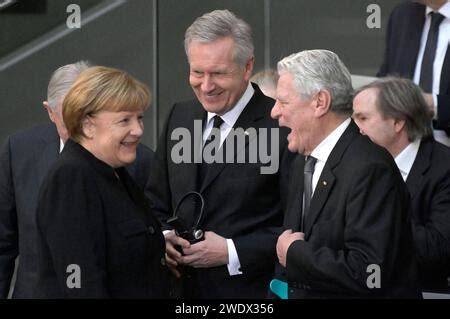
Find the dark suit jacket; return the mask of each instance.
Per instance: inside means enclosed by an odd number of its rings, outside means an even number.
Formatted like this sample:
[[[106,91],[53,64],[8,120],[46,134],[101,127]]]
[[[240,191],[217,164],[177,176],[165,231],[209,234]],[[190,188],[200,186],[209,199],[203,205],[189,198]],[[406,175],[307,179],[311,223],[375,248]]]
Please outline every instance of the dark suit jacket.
[[[279,137],[274,136],[279,152],[280,169],[274,174],[260,174],[262,164],[259,158],[257,163],[237,164],[233,163],[211,164],[203,186],[199,189],[205,200],[206,206],[203,220],[201,226],[205,231],[213,231],[226,238],[231,238],[234,242],[241,265],[242,275],[230,276],[226,265],[218,267],[197,269],[191,268],[186,269],[185,287],[194,288],[196,293],[192,294],[184,290],[184,297],[207,298],[262,298],[266,296],[268,285],[273,273],[276,240],[282,225],[282,197],[284,193],[280,186],[285,185],[281,180],[286,177],[288,164],[291,156],[287,149],[286,130],[279,130]],[[161,137],[156,154],[159,169],[151,171],[158,176],[150,177],[149,193],[162,221],[166,221],[171,215],[181,197],[190,191],[197,190],[196,178],[198,165],[194,163],[174,163],[171,159],[171,153],[178,140],[171,140],[171,134],[175,129],[186,128],[194,137],[194,120],[204,120],[206,112],[198,101],[191,101],[175,105],[170,113],[167,124]],[[272,138],[271,128],[278,128],[277,122],[270,118],[270,111],[275,101],[263,95],[258,87],[254,85],[255,93],[237,120],[235,127],[244,129],[255,128],[260,137],[260,129],[268,129],[268,142]],[[237,152],[245,152],[248,159],[249,144]],[[201,141],[201,134],[197,141]]]
[[[160,228],[160,224],[152,212],[147,198],[124,168],[114,169],[94,156],[80,145],[69,139],[61,155],[52,167],[42,184],[38,199],[37,212],[38,239],[36,243],[37,249],[37,283],[33,297],[41,298],[167,298],[169,289],[168,270],[165,264],[165,241]],[[67,269],[69,265],[78,265],[80,270],[80,288],[71,288],[66,284],[71,273]]]
[[[377,75],[378,76],[394,75],[412,79],[413,77],[420,46],[420,42],[425,21],[425,14],[426,6],[412,1],[407,1],[397,6],[390,15],[387,33],[386,34],[386,45],[383,63]],[[450,50],[448,47],[443,65],[440,82],[440,93],[438,96],[438,112],[435,127],[441,129],[450,130]]]
[[[19,254],[20,256],[13,298],[32,298],[31,292],[36,284],[36,230],[35,212],[37,203],[37,197],[39,188],[50,167],[58,157],[60,144],[55,125],[49,123],[31,128],[15,134],[8,138],[0,153],[0,298],[7,298],[14,269],[14,260]],[[147,181],[154,153],[144,145],[139,145],[137,153],[137,159],[128,169],[142,190]]]
[[[289,298],[358,298],[381,297],[419,297],[410,223],[407,213],[409,197],[401,176],[392,158],[385,150],[369,141],[367,137],[360,135],[357,127],[352,121],[332,151],[325,165],[313,195],[309,212],[305,219],[305,240],[293,242],[287,252],[286,272],[289,285]],[[287,212],[285,218],[285,228],[299,230],[301,203],[300,197],[303,192],[303,174],[304,158],[299,156],[293,164]],[[369,289],[366,281],[373,282],[369,277],[373,272],[368,266],[374,263],[380,267],[381,283],[380,288]]]
[[[427,139],[422,141],[416,158],[406,181],[411,197],[411,207],[413,234],[415,243],[421,283],[423,291],[444,292],[449,292],[447,278],[450,274],[450,157],[450,149],[443,145],[431,139]]]

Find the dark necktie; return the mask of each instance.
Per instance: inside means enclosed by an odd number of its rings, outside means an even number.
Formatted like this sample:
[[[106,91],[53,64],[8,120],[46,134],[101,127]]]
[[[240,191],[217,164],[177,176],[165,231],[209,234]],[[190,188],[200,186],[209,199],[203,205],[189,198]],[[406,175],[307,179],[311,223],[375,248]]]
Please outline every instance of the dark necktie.
[[[305,163],[304,170],[304,203],[303,207],[301,223],[301,230],[303,233],[304,229],[304,221],[309,211],[312,194],[312,181],[314,170],[314,169],[317,159],[311,156],[308,156]]]
[[[423,91],[428,93],[432,93],[433,75],[433,65],[436,53],[437,44],[439,35],[439,26],[445,16],[437,12],[431,12],[431,22],[426,44],[422,61],[420,75],[420,80],[419,84]]]
[[[203,152],[206,146],[213,143],[214,147],[210,155],[215,155],[215,152],[219,149],[220,143],[220,127],[224,121],[220,116],[217,115],[213,117],[213,127],[207,139],[206,140],[202,149],[202,162],[200,163],[198,181],[199,190],[207,173],[209,164],[204,162],[203,156],[204,156]]]
[[[209,135],[204,144],[203,149],[208,145],[214,142],[214,149],[213,154],[215,153],[215,149],[216,151],[220,145],[220,127],[223,123],[224,122],[222,118],[217,115],[213,117],[213,127]]]

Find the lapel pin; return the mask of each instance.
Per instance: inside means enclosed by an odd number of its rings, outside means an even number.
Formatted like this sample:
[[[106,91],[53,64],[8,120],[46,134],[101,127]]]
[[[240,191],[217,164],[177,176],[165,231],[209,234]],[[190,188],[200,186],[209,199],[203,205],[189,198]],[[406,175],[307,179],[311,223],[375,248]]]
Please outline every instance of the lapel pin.
[[[327,182],[326,181],[322,181],[323,186],[327,186]]]

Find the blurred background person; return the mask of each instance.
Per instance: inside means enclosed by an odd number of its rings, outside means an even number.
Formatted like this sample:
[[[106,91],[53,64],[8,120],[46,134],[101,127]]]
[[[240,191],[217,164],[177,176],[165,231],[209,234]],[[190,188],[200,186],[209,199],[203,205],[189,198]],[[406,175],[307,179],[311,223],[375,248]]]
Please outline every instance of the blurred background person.
[[[47,99],[43,104],[52,123],[42,124],[19,132],[9,137],[0,152],[0,298],[7,298],[14,271],[14,261],[20,254],[14,288],[13,298],[30,298],[36,283],[36,265],[37,253],[35,245],[36,241],[36,217],[35,213],[39,188],[49,168],[56,159],[63,148],[68,135],[62,119],[62,102],[65,96],[81,72],[89,67],[89,63],[85,61],[81,61],[65,65],[54,71],[48,84]]]
[[[252,82],[258,85],[263,93],[263,94],[272,98],[275,99],[276,89],[277,84],[279,76],[277,72],[276,71],[271,69],[266,69],[268,70],[263,70],[256,73],[250,78],[250,82]]]
[[[428,292],[449,292],[447,278],[450,273],[450,149],[444,145],[434,140],[430,125],[431,117],[421,91],[414,83],[407,79],[393,78],[383,78],[361,88],[356,92],[353,105],[354,112],[353,116],[362,134],[368,135],[372,141],[386,148],[392,155],[406,183],[411,196],[410,205],[410,210],[412,222],[413,236],[419,268],[419,273],[422,290]]]
[[[450,41],[450,4],[448,0],[423,0],[421,1],[406,1],[397,6],[390,15],[386,38],[386,45],[383,63],[378,73],[380,77],[390,75],[403,77],[411,79],[422,88],[429,109],[434,115],[433,119],[434,135],[436,140],[450,147],[450,50],[448,49]]]
[[[150,92],[146,86],[122,71],[105,67],[92,67],[82,72],[63,101],[63,119],[70,137],[66,142],[63,151],[49,171],[42,184],[38,199],[37,213],[38,237],[36,242],[38,255],[36,262],[38,283],[33,292],[34,298],[164,298],[168,289],[168,271],[164,260],[165,244],[159,223],[153,215],[145,195],[124,167],[136,160],[136,150],[143,132],[143,115],[150,102]],[[70,285],[71,266],[78,270],[79,276],[74,279],[75,286]]]

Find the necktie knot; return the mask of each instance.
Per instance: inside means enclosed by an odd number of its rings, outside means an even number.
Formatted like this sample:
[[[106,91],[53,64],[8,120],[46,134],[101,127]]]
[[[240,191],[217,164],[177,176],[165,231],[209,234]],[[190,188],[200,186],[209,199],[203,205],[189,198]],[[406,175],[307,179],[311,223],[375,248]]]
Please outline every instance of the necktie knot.
[[[216,136],[213,134],[216,134],[215,130],[220,130],[220,126],[224,123],[223,119],[220,116],[216,115],[213,118],[213,126],[211,131],[205,142],[204,147],[210,143],[212,142],[214,136]],[[220,141],[220,137],[218,140]]]
[[[317,159],[311,156],[308,156],[305,163],[304,170],[305,173],[312,173],[314,172],[314,168],[317,161]]]
[[[444,20],[445,16],[438,12],[432,12],[430,13],[431,17],[431,28],[436,27],[438,27],[443,20]]]
[[[222,118],[220,116],[216,115],[213,118],[213,128],[219,129],[220,127],[224,122]]]

